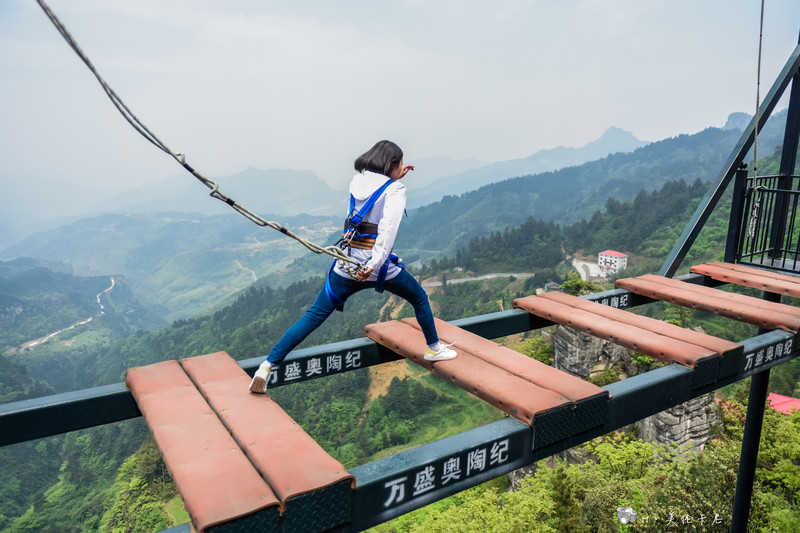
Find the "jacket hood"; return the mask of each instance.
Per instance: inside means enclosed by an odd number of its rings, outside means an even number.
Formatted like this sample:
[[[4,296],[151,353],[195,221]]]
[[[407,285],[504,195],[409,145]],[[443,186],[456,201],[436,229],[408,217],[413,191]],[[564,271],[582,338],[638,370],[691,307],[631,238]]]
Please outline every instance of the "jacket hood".
[[[349,192],[357,200],[365,200],[368,198],[390,178],[382,174],[376,173],[369,171],[366,171],[356,174],[350,184]],[[389,187],[402,188],[406,188],[403,184],[397,181]]]

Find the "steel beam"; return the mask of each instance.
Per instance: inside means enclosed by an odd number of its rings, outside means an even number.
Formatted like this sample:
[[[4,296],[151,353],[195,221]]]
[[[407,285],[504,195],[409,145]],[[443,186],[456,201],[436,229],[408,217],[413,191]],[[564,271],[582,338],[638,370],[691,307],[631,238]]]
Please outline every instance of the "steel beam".
[[[141,414],[130,392],[123,383],[109,385],[4,404],[0,405],[0,446],[46,437],[137,417]]]

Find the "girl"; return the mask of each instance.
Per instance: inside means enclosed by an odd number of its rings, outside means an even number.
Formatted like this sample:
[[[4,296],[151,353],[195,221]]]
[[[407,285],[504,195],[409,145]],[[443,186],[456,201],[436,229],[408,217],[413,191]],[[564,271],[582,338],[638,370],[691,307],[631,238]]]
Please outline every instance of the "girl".
[[[375,288],[379,293],[385,289],[405,299],[412,305],[428,346],[424,354],[425,360],[436,361],[455,359],[457,353],[439,342],[427,293],[405,267],[396,255],[391,252],[406,204],[405,186],[398,181],[415,167],[403,164],[403,152],[396,144],[385,140],[379,142],[355,161],[356,174],[350,184],[350,208],[341,244],[350,256],[363,265],[360,270],[346,269],[337,261],[331,267],[325,285],[311,307],[282,337],[256,372],[249,387],[250,392],[265,393],[271,370],[280,364],[287,354],[321,324],[335,309],[342,310],[345,302],[352,294],[367,288]]]

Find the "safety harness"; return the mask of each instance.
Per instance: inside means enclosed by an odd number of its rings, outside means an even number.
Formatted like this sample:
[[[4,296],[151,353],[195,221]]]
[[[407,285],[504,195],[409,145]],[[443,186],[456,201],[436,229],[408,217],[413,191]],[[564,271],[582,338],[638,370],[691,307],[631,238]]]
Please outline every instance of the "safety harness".
[[[378,233],[378,224],[364,222],[363,219],[369,212],[388,187],[393,183],[393,179],[389,179],[371,195],[356,214],[355,209],[355,198],[351,193],[348,215],[345,221],[342,237],[336,243],[349,257],[351,248],[371,250],[374,246]],[[330,268],[326,279],[325,290],[327,295],[337,310],[342,311],[345,303],[334,292],[330,283],[330,279],[337,261],[349,273],[354,276],[357,271],[349,267],[353,266],[338,260],[334,260]],[[387,259],[378,271],[375,289],[379,293],[383,292],[390,262],[404,269],[405,265],[396,254],[390,252]]]

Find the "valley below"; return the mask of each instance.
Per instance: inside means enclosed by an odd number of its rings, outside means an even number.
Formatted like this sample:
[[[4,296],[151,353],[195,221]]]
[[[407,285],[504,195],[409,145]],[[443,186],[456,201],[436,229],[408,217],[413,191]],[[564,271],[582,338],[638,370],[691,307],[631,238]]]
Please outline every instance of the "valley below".
[[[62,333],[90,323],[96,318],[105,314],[104,306],[101,302],[101,296],[109,293],[115,288],[115,280],[112,276],[110,286],[101,293],[97,294],[96,299],[99,309],[98,313],[87,318],[76,322],[68,326],[55,331],[47,335],[21,344],[16,350],[10,349],[5,352],[5,355],[12,355],[15,353],[21,353],[27,351],[32,351],[39,347],[45,343],[54,339]]]

